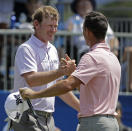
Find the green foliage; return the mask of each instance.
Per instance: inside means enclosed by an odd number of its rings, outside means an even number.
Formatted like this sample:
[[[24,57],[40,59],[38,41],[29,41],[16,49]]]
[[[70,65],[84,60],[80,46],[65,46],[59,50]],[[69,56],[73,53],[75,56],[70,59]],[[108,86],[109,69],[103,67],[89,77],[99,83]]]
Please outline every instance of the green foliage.
[[[124,1],[120,1],[112,2],[108,4],[106,4],[103,6],[101,7],[131,7],[132,9],[132,1],[126,1],[128,0]]]
[[[106,15],[108,17],[131,17],[132,19],[132,1],[131,1],[123,0],[125,1],[120,1],[112,2],[108,4],[106,4],[99,8],[98,11],[100,11]]]

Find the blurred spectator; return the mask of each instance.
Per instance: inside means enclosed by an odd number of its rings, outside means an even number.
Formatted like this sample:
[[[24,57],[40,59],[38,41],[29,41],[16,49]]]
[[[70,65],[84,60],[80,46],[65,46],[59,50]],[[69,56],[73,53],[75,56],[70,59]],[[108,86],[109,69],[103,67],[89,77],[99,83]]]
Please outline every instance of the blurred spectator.
[[[128,46],[124,47],[124,49],[123,62],[121,66],[122,66],[122,70],[121,85],[121,91],[126,92],[132,92],[132,67],[131,69],[132,65],[132,47],[131,46]]]
[[[129,57],[127,58],[129,58],[128,60],[129,66],[129,68],[128,73],[129,71],[128,75],[129,79],[128,78],[128,83],[129,91],[132,92],[132,46],[127,47],[125,49],[126,54],[127,53]]]
[[[32,19],[32,15],[35,9],[39,8],[43,3],[42,0],[22,0],[24,1],[20,0],[15,0],[14,11],[16,16],[16,20],[17,24],[16,23],[16,28],[24,28],[31,29],[32,27],[31,21]]]
[[[55,0],[53,1],[49,1],[49,4],[55,6],[56,6],[56,7],[58,10],[60,14],[58,26],[58,31],[63,31],[64,29],[64,9],[65,3],[62,3],[66,0],[59,0],[61,1]],[[55,40],[54,44],[57,49],[58,55],[60,60],[63,56],[64,57],[65,52],[64,45],[64,37],[62,36],[58,36],[60,37],[55,37],[55,38],[54,42]]]
[[[5,29],[9,27],[10,21],[10,17],[12,14],[14,4],[14,0],[3,0],[5,1],[1,0],[0,1],[0,29]]]
[[[84,18],[87,13],[93,10],[96,10],[96,1],[94,0],[73,0],[73,2],[71,4],[71,8],[74,14],[74,15],[69,18],[66,22],[65,27],[68,31],[77,32],[75,33],[79,32],[82,33],[83,25]],[[80,55],[80,53],[82,53],[86,51],[88,51],[88,47],[86,46],[85,41],[83,36],[79,36],[78,38],[78,36],[74,38],[74,43],[73,41],[74,48],[75,52],[74,50],[75,56]],[[109,25],[108,28],[106,38],[106,44],[107,42],[110,46],[112,51],[117,55],[118,55],[118,51],[114,49],[117,49],[118,47],[118,43],[117,39],[115,39],[114,33],[112,29],[111,29]]]
[[[119,126],[119,131],[132,131],[132,128],[131,128],[127,126],[122,123],[122,106],[120,102],[118,101],[116,109],[116,111],[118,115],[117,116],[116,115]]]
[[[14,2],[14,0],[0,0],[0,29],[5,29],[9,28],[10,24],[10,18],[12,14],[13,10]],[[2,66],[3,60],[3,52],[4,40],[3,35],[0,35],[0,89],[3,89],[3,84],[4,86],[3,81],[3,70]]]
[[[31,17],[35,9],[39,8],[42,4],[42,0],[15,0],[14,9],[16,16],[17,20],[16,18],[16,21],[19,22],[21,14],[24,13],[26,15],[27,19],[26,20],[27,22],[31,22],[32,18]]]
[[[5,1],[1,0],[0,1],[0,29],[5,29],[9,28],[10,22],[10,18],[12,14],[13,10],[14,2],[14,0],[3,0]],[[4,37],[0,36],[0,66],[2,62],[2,58],[1,60],[2,56],[2,50],[3,46],[2,48],[3,44],[2,46],[3,42],[3,38]]]

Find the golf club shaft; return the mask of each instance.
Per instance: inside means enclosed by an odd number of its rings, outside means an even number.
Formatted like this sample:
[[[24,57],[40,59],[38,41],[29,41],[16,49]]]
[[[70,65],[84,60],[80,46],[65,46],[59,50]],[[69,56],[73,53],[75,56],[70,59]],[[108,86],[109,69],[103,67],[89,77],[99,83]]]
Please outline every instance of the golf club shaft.
[[[30,100],[28,99],[27,98],[27,103],[30,109],[30,110],[35,118],[38,125],[41,130],[42,128],[42,131],[46,131],[45,130],[41,125],[38,120],[38,117],[34,109],[33,108],[33,107]]]

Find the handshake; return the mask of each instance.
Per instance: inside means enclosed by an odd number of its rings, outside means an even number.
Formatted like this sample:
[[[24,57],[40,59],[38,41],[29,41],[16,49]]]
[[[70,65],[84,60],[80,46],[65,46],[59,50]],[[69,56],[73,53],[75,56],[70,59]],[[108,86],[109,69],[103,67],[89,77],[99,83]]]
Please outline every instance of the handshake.
[[[76,68],[75,60],[71,60],[69,56],[66,54],[65,53],[65,58],[61,58],[60,65],[59,64],[59,69],[58,69],[63,75],[67,75],[68,77],[73,71],[74,73],[74,71]]]

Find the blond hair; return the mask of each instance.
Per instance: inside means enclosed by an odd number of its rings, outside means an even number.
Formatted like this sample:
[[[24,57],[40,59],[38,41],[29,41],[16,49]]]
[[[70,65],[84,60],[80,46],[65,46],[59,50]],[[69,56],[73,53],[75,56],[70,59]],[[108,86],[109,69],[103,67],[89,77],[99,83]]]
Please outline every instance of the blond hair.
[[[43,18],[49,18],[57,20],[59,20],[59,13],[57,9],[51,6],[42,6],[36,10],[35,11],[33,15],[32,16],[32,21],[37,20],[39,21],[37,22],[42,22]]]

